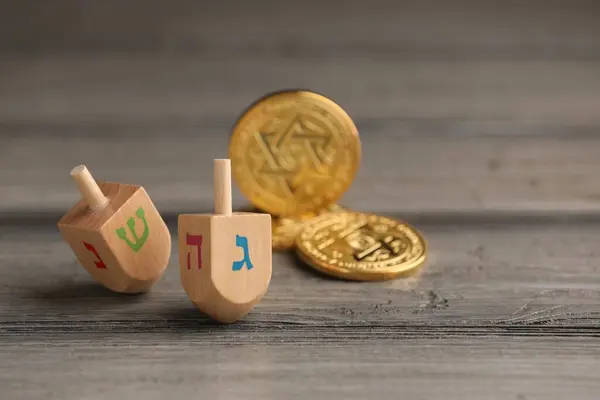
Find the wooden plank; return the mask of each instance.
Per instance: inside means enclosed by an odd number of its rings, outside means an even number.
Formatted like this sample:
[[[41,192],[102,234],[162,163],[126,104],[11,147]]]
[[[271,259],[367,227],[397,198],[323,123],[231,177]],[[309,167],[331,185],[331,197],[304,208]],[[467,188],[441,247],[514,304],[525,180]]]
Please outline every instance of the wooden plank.
[[[266,332],[292,325],[331,326],[429,326],[440,333],[450,327],[459,332],[487,328],[507,330],[508,334],[522,334],[515,327],[533,327],[534,331],[559,334],[563,327],[598,331],[600,324],[600,282],[597,237],[599,222],[565,222],[492,223],[460,221],[452,223],[413,222],[424,234],[430,246],[429,259],[421,274],[410,278],[374,283],[356,283],[330,279],[315,272],[287,253],[274,254],[272,283],[266,297],[246,319],[249,329],[258,326]],[[0,232],[0,319],[3,331],[15,334],[34,331],[68,332],[74,329],[93,332],[99,329],[115,333],[130,329],[143,331],[156,324],[158,330],[165,329],[175,333],[181,328],[209,323],[191,304],[181,288],[175,247],[166,273],[151,293],[144,296],[126,296],[113,294],[97,285],[78,264],[53,227],[23,227],[24,219],[19,227],[5,227]],[[173,234],[176,228],[170,220],[169,227]]]
[[[254,1],[250,3],[230,1],[206,4],[190,0],[172,0],[168,6],[157,0],[106,1],[83,3],[73,0],[57,0],[51,4],[29,0],[6,1],[0,16],[0,51],[16,53],[39,52],[158,51],[173,53],[199,54],[209,58],[220,53],[257,56],[276,55],[283,57],[374,57],[418,59],[600,59],[597,37],[600,33],[596,18],[599,4],[591,0],[506,2],[462,0],[446,1],[441,0],[409,1],[374,0],[369,2],[336,0],[324,3],[317,0],[305,0],[301,2]]]
[[[389,398],[468,399],[523,399],[598,398],[597,370],[600,357],[600,287],[597,233],[600,226],[599,180],[600,56],[597,4],[593,1],[508,3],[491,1],[349,2],[307,0],[301,3],[257,1],[248,4],[220,2],[207,6],[195,1],[105,1],[95,3],[59,0],[51,5],[26,0],[6,3],[0,15],[0,362],[1,397],[78,399],[191,397],[248,398]],[[342,200],[346,206],[405,218],[425,233],[431,253],[425,269],[415,277],[380,283],[341,282],[315,273],[291,254],[275,254],[273,282],[265,300],[241,323],[222,327],[205,318],[182,293],[174,252],[166,275],[147,296],[118,296],[97,285],[77,264],[53,224],[78,198],[67,172],[76,164],[87,163],[97,178],[143,184],[175,233],[176,213],[211,209],[211,159],[225,156],[230,125],[248,103],[266,92],[286,87],[309,87],[335,98],[356,120],[363,138],[364,160],[354,186]],[[234,193],[236,209],[247,204],[239,192]],[[182,164],[180,159],[197,159],[197,165]]]
[[[598,62],[577,60],[560,62],[540,61],[407,61],[368,57],[352,58],[288,58],[277,56],[256,57],[233,54],[208,57],[181,55],[167,56],[148,53],[123,56],[118,54],[60,55],[7,57],[0,62],[0,123],[48,128],[53,125],[73,127],[81,136],[96,125],[110,127],[137,124],[159,127],[165,135],[179,125],[199,124],[197,134],[211,125],[227,130],[251,102],[268,92],[289,88],[307,88],[318,91],[335,99],[357,120],[366,119],[378,124],[383,119],[432,122],[480,120],[493,122],[553,125],[573,128],[599,125],[600,117],[597,112],[600,105],[600,70]]]
[[[180,332],[176,336],[138,333],[132,334],[71,334],[56,336],[34,335],[25,339],[1,337],[0,383],[4,397],[13,399],[40,398],[80,399],[139,398],[153,400],[167,397],[192,398],[201,393],[203,398],[238,399],[310,398],[314,399],[415,398],[452,400],[473,399],[563,399],[568,397],[595,400],[600,392],[597,372],[600,367],[600,351],[596,338],[495,338],[464,338],[449,336],[425,339],[403,338],[400,329],[381,340],[373,340],[364,332],[341,328],[330,333],[338,337],[315,338],[289,337],[281,343],[274,341],[268,346],[244,344],[234,339],[235,331],[225,329],[209,333],[199,328]]]
[[[599,211],[600,170],[600,137],[592,134],[554,135],[504,135],[480,136],[435,134],[419,128],[419,124],[390,124],[362,132],[363,160],[355,182],[341,202],[354,209],[376,212],[415,213],[446,212],[510,212],[525,213],[580,212],[588,213]],[[77,201],[79,195],[68,173],[73,166],[85,162],[97,179],[140,184],[146,188],[160,212],[165,214],[212,210],[212,159],[227,156],[228,136],[217,131],[173,130],[167,136],[162,129],[136,130],[119,129],[107,138],[100,132],[88,137],[43,136],[41,128],[32,135],[25,134],[0,141],[0,214],[50,212],[59,217]],[[234,207],[239,208],[247,205],[247,201],[234,187]],[[404,129],[404,135],[395,134]]]

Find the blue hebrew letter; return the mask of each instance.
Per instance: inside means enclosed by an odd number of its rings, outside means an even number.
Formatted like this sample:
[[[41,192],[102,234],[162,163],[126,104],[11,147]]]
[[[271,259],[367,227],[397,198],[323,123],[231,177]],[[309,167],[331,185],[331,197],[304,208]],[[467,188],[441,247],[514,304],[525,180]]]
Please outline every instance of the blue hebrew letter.
[[[249,271],[253,268],[252,263],[250,259],[248,247],[248,241],[247,237],[238,235],[236,233],[236,246],[242,248],[244,253],[243,259],[239,261],[234,261],[232,267],[232,271],[238,271],[242,269],[245,263]]]

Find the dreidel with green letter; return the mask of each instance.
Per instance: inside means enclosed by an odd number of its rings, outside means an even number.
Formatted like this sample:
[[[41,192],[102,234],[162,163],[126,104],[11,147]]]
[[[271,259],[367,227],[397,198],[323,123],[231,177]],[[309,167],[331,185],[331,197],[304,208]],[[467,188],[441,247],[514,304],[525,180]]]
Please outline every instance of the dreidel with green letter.
[[[264,297],[269,285],[272,271],[271,218],[270,214],[254,213],[232,213],[231,180],[231,163],[229,159],[216,159],[214,163],[214,214],[180,214],[178,220],[180,279],[185,291],[190,299],[197,307],[211,318],[224,323],[231,323],[245,316]]]
[[[77,184],[82,197],[58,222],[58,227],[65,241],[69,244],[78,260],[90,275],[106,287],[116,292],[125,293],[139,293],[148,291],[160,278],[168,265],[171,251],[171,238],[166,225],[143,187],[126,184],[108,182],[96,183],[88,170],[83,164],[71,170],[71,175]]]

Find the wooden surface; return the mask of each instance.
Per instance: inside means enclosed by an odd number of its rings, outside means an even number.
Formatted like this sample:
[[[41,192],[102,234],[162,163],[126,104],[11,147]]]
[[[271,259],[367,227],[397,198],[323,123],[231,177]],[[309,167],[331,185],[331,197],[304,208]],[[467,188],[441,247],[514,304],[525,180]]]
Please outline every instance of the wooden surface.
[[[178,1],[83,2],[64,0],[51,3],[28,1],[5,2],[0,13],[0,399],[218,398],[227,399],[313,398],[500,399],[598,399],[600,392],[600,43],[599,6],[594,2],[390,1],[213,3]],[[363,162],[355,182],[342,201],[343,206],[400,217],[419,227],[429,242],[430,259],[418,276],[382,283],[343,282],[318,275],[287,252],[274,254],[272,284],[263,301],[240,323],[225,327],[209,321],[187,299],[179,281],[176,246],[165,275],[147,295],[115,295],[95,283],[78,264],[56,229],[56,221],[79,199],[69,169],[84,162],[97,178],[143,185],[165,219],[175,244],[178,213],[212,211],[212,159],[226,156],[230,126],[247,104],[269,90],[306,86],[335,98],[357,122],[363,145]],[[248,206],[238,190],[233,190],[235,210]]]

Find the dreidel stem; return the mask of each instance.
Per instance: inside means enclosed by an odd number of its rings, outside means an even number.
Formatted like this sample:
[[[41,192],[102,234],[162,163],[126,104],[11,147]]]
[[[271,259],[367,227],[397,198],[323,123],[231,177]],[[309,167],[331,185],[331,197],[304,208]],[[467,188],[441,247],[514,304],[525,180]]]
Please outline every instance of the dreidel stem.
[[[214,159],[214,210],[215,214],[230,216],[232,213],[231,175],[231,163],[230,159]]]
[[[79,165],[71,170],[70,174],[77,184],[82,197],[86,203],[87,203],[91,210],[96,211],[103,209],[108,204],[109,200],[105,196],[85,165]]]

